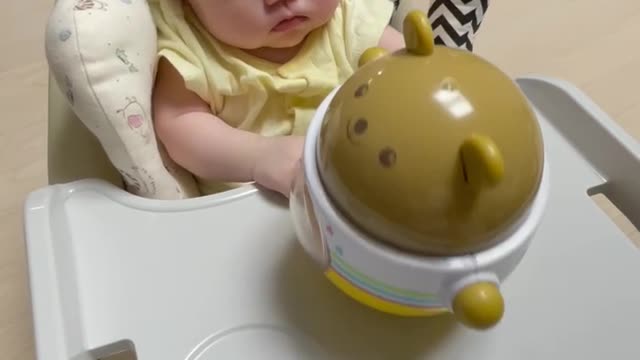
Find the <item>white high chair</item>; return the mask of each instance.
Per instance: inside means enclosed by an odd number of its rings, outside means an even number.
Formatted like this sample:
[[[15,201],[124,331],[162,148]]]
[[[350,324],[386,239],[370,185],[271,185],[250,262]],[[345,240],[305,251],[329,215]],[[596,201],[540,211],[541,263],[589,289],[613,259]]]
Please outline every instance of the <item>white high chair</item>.
[[[525,259],[503,287],[509,307],[502,323],[491,331],[479,333],[458,326],[448,317],[417,319],[397,318],[381,314],[355,303],[329,284],[297,245],[286,205],[278,198],[249,186],[217,195],[167,201],[133,195],[123,189],[124,182],[99,143],[68,107],[66,95],[54,84],[50,89],[49,140],[49,186],[31,193],[25,205],[25,226],[38,360],[96,360],[119,354],[145,360],[182,359],[459,359],[498,360],[640,358],[636,337],[640,330],[640,282],[640,253],[587,195],[603,191],[636,225],[640,224],[640,195],[636,187],[640,172],[640,147],[580,91],[565,83],[551,79],[534,77],[516,79],[538,113],[550,159],[552,179],[549,211]],[[108,4],[129,3],[136,0],[101,0]]]

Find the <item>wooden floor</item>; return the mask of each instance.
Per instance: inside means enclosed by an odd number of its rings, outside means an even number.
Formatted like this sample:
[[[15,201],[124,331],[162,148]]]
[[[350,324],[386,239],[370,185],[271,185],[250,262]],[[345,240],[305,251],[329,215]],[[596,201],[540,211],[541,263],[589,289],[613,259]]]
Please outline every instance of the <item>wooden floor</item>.
[[[541,74],[563,78],[580,87],[629,132],[640,139],[640,48],[637,44],[640,33],[640,2],[635,0],[611,0],[604,5],[601,0],[493,0],[477,41],[476,53],[484,56],[514,76],[526,74]],[[43,36],[46,19],[53,0],[4,0],[3,10],[0,14],[0,46],[3,54],[0,61],[0,359],[34,359],[30,307],[22,229],[22,206],[27,192],[46,184],[46,164],[47,72],[43,51]],[[637,240],[637,232],[609,205],[603,205],[621,227]]]

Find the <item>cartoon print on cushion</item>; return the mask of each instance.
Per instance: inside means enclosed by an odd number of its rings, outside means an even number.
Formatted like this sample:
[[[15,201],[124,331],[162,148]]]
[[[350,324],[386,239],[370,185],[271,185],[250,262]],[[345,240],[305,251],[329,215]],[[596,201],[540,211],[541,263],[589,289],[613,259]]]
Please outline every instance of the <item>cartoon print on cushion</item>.
[[[119,173],[122,175],[125,181],[127,191],[128,191],[134,194],[138,194],[155,195],[157,190],[155,180],[148,172],[146,169],[135,166],[132,166],[131,170],[136,173],[141,175],[148,181],[142,181],[132,175],[128,172],[118,168]]]
[[[127,172],[121,169],[118,169],[119,173],[123,176],[125,182],[125,186],[126,190],[134,194],[140,194],[144,184],[145,191],[146,189],[146,184],[142,183],[137,179]]]
[[[120,60],[121,62],[129,67],[129,71],[133,73],[138,71],[138,70],[134,64],[129,61],[128,56],[125,50],[120,48],[119,47],[116,51],[116,55]]]
[[[70,38],[72,34],[70,30],[69,29],[65,29],[61,31],[60,31],[58,35],[60,41],[65,42]]]
[[[130,129],[139,135],[143,140],[145,144],[149,144],[153,135],[151,128],[144,110],[141,104],[137,101],[136,97],[126,97],[127,104],[123,108],[117,111],[127,123]]]
[[[75,5],[74,9],[78,11],[91,10],[93,9],[98,10],[104,10],[104,11],[108,10],[108,4],[102,1],[98,0],[78,0]]]
[[[146,194],[147,193],[151,195],[155,195],[157,190],[156,188],[156,184],[155,180],[148,172],[145,168],[140,168],[136,166],[133,166],[132,169],[140,174],[144,177],[146,181],[142,183],[146,184],[145,185]]]
[[[179,174],[171,164],[164,164],[164,166],[168,173],[175,177]],[[178,185],[175,188],[176,193],[180,195],[183,195],[183,192]]]
[[[73,107],[75,100],[73,91],[73,87],[72,83],[70,79],[67,75],[65,75],[64,82],[65,82],[66,90],[65,94],[68,100]]]

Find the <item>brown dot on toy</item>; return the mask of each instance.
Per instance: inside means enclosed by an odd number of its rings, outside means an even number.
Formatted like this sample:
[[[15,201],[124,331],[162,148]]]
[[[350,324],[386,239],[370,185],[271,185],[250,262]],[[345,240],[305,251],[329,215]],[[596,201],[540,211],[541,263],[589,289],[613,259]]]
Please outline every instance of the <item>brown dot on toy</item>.
[[[394,166],[396,162],[397,158],[397,155],[394,149],[393,149],[389,147],[385,148],[379,152],[379,161],[382,166],[386,168],[389,168]]]
[[[358,98],[363,96],[367,93],[369,88],[368,84],[363,84],[356,89],[355,94],[354,94],[356,98]]]
[[[358,118],[355,123],[353,127],[353,130],[354,134],[358,135],[362,135],[367,131],[368,127],[368,121],[364,118]]]

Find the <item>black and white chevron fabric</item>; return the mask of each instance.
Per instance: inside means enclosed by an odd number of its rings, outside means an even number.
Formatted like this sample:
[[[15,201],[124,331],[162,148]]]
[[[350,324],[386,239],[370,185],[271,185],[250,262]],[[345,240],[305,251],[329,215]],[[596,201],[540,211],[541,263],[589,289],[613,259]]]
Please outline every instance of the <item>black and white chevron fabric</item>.
[[[428,16],[434,32],[435,40],[436,44],[473,51],[473,44],[477,33],[481,25],[489,6],[489,0],[392,0],[396,9],[399,10],[399,4],[407,1],[413,3],[408,5],[410,9],[414,3],[422,1],[427,3],[432,2],[429,6]],[[373,1],[371,0],[362,0],[365,1]]]
[[[483,18],[489,6],[489,0],[433,0],[428,13],[435,37],[434,41],[438,44],[456,48],[462,48],[473,52],[473,44],[476,34],[482,23]]]

